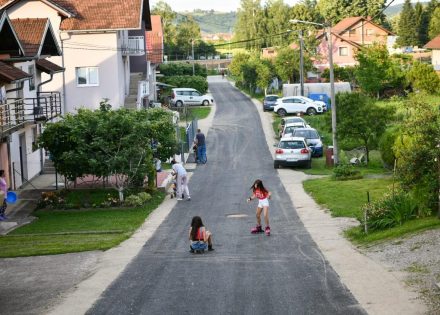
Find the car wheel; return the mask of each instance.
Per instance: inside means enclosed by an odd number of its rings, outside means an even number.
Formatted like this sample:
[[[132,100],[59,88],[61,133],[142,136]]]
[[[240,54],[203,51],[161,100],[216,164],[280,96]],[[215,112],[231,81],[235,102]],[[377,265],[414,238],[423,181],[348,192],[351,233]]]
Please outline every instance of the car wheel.
[[[274,162],[274,169],[279,169],[279,163],[275,161]]]
[[[183,106],[183,102],[182,101],[178,101],[175,103],[176,107],[182,107]]]
[[[279,116],[285,116],[287,114],[286,110],[281,108],[281,109],[278,110],[277,113]]]
[[[307,163],[305,168],[307,169],[311,169],[312,165],[312,160],[309,160]]]
[[[315,108],[311,107],[307,109],[306,113],[311,116],[314,115],[316,115],[317,112]]]
[[[209,106],[209,104],[210,104],[208,100],[204,100],[202,103],[203,106]]]

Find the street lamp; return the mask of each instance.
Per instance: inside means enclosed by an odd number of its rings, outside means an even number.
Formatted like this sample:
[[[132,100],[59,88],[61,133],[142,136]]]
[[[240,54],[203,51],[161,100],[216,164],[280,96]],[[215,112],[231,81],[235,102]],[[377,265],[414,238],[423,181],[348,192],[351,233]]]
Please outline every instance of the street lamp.
[[[333,47],[331,31],[331,25],[294,19],[288,21],[293,24],[307,24],[319,26],[325,29],[327,34],[328,52],[329,67],[330,77],[330,87],[331,101],[332,129],[333,151],[333,157],[335,165],[339,163],[337,142],[336,113],[335,91],[334,82],[333,56]]]

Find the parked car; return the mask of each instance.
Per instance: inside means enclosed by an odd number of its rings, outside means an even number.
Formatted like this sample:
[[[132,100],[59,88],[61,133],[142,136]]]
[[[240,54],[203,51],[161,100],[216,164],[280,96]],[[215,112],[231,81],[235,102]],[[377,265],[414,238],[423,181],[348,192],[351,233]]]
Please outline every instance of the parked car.
[[[295,96],[300,99],[307,103],[314,103],[323,107],[323,110],[324,112],[327,111],[327,104],[324,102],[320,100],[314,100],[304,96]]]
[[[202,94],[196,90],[191,88],[173,88],[171,94],[171,104],[177,107],[181,107],[185,105],[202,105],[206,106],[214,103],[213,97],[209,94]]]
[[[266,111],[273,110],[274,107],[276,103],[276,100],[280,97],[277,95],[266,95],[263,101],[263,111]]]
[[[307,144],[312,150],[312,156],[315,157],[322,157],[323,155],[323,145],[322,140],[319,134],[316,129],[312,128],[298,128],[293,131],[292,136],[295,137],[303,137],[305,140]]]
[[[281,166],[302,166],[307,168],[311,168],[312,161],[311,154],[312,151],[307,145],[304,138],[294,137],[285,137],[287,138],[282,138],[276,147],[275,153],[274,166],[275,170]]]
[[[294,96],[289,96],[291,97],[287,97],[279,98],[276,102],[276,104],[273,111],[279,114],[277,115],[284,116],[287,114],[298,113],[305,113],[309,115],[314,115],[319,113],[323,113],[324,111],[322,104],[314,102],[309,102],[304,100],[303,98]]]
[[[295,123],[291,123],[285,124],[282,132],[280,136],[280,138],[287,137],[291,137],[295,129],[300,128],[306,128],[306,124],[303,122],[293,122]]]

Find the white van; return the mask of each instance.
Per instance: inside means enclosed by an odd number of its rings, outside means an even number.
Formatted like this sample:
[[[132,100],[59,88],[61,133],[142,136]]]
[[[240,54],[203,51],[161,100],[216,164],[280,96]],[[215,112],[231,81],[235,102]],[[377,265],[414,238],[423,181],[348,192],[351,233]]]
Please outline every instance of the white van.
[[[213,104],[213,97],[209,94],[204,95],[194,89],[190,88],[173,88],[171,95],[171,104],[177,107],[181,107],[185,105],[200,105],[207,106]]]

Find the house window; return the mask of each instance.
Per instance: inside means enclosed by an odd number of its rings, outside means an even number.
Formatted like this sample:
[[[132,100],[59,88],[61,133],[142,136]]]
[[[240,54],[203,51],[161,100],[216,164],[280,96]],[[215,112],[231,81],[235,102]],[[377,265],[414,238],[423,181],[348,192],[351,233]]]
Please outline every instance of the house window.
[[[349,33],[350,38],[351,36],[355,36],[356,34],[356,29],[351,29],[350,28]]]
[[[372,29],[366,29],[366,34],[367,36],[371,36],[374,35],[374,30]]]
[[[94,86],[99,86],[99,68],[97,67],[79,67],[77,68],[76,69],[76,74],[77,86],[81,87]]]
[[[35,90],[35,69],[34,65],[29,65],[27,70],[28,74],[30,74],[32,76],[29,81],[29,91],[31,91]]]
[[[348,56],[348,47],[339,47],[339,56]]]

